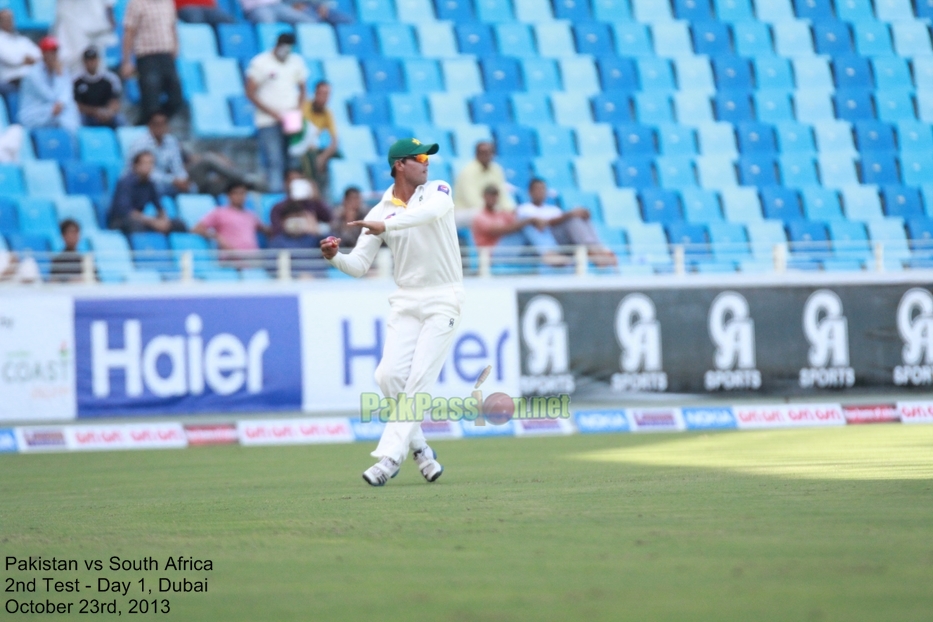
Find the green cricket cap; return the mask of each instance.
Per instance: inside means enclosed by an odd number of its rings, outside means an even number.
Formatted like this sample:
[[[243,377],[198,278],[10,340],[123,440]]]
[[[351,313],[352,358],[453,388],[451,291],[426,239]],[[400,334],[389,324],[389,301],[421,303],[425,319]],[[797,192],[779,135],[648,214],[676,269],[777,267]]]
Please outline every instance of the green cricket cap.
[[[439,148],[438,144],[434,143],[427,144],[422,142],[415,138],[404,138],[396,141],[390,148],[388,154],[388,161],[391,167],[395,161],[404,158],[422,154],[432,155],[438,152]]]

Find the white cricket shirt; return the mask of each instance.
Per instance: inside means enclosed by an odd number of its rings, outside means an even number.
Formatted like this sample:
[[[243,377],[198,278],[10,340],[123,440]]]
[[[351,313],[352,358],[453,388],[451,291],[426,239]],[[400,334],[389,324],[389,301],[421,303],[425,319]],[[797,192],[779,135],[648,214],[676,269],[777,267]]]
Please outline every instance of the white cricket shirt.
[[[364,230],[351,253],[335,255],[330,264],[353,277],[363,276],[369,270],[383,241],[389,246],[394,260],[394,280],[400,288],[420,288],[462,284],[463,278],[460,249],[457,234],[450,184],[444,181],[430,181],[416,189],[406,207],[393,203],[393,186],[388,189],[379,203],[371,209],[365,220],[385,221],[386,231],[379,235],[370,235]]]

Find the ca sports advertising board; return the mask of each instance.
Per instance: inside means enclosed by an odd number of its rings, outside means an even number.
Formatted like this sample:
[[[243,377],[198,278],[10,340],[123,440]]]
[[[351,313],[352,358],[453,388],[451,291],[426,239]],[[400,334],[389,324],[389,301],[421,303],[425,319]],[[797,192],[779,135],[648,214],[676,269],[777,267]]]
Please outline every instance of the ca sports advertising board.
[[[928,284],[663,288],[526,289],[509,285],[468,283],[463,318],[436,388],[439,396],[469,396],[478,373],[489,364],[494,371],[482,388],[486,395],[499,391],[515,396],[570,394],[575,402],[616,404],[628,397],[651,394],[807,397],[854,389],[862,393],[897,394],[901,400],[921,399],[933,384],[933,297]],[[212,296],[171,295],[172,289],[159,296],[112,296],[85,289],[76,297],[41,292],[0,296],[0,422],[38,422],[118,416],[250,412],[357,412],[361,393],[378,390],[373,377],[385,342],[391,284],[367,283],[365,290],[325,284],[318,289],[276,288],[274,296],[222,289]],[[633,429],[690,427],[689,422],[642,413],[627,423]],[[58,442],[39,433],[34,442]]]
[[[933,296],[928,286],[898,285],[847,285],[828,287],[797,286],[728,288],[524,290],[517,293],[521,350],[521,390],[527,395],[567,392],[580,401],[611,401],[635,394],[658,393],[806,396],[853,388],[870,392],[928,391],[933,383]]]

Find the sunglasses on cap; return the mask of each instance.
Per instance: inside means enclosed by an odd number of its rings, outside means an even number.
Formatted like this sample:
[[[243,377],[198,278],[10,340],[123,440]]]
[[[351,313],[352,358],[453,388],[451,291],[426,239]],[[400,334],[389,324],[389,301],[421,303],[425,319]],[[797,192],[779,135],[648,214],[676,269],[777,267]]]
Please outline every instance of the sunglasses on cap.
[[[426,154],[419,154],[417,155],[411,156],[403,158],[404,160],[413,159],[418,162],[422,164],[427,164],[429,161],[429,156]]]

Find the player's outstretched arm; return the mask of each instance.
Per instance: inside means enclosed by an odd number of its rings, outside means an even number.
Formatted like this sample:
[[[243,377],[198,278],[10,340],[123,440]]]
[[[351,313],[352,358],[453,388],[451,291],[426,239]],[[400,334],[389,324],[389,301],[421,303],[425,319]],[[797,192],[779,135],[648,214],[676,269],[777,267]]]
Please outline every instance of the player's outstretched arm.
[[[340,239],[331,236],[321,241],[320,248],[325,258],[332,265],[348,275],[359,278],[368,272],[382,243],[381,237],[375,236],[361,236],[353,250],[348,254],[343,254],[338,251]]]

